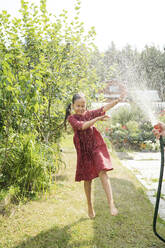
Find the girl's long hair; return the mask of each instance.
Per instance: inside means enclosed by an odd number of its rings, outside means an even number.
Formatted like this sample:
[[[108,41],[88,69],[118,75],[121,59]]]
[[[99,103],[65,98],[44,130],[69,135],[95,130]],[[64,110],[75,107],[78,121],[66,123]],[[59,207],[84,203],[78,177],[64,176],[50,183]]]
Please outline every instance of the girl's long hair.
[[[67,124],[66,126],[68,116],[71,115],[71,102],[69,105],[68,103],[68,107],[67,105],[65,116],[64,123],[65,131],[67,127]],[[77,93],[73,95],[72,99],[72,104],[74,104],[74,102],[78,99],[83,98],[86,96],[82,93]]]
[[[72,103],[68,104],[68,107],[67,105],[65,116],[64,123],[65,131],[67,129],[67,125],[66,124],[68,116],[71,114],[71,104]]]

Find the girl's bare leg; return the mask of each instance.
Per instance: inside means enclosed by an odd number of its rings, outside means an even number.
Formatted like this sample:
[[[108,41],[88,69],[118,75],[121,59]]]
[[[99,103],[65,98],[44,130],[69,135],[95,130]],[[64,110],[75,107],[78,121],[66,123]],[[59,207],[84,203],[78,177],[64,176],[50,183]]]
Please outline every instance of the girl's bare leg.
[[[95,213],[93,207],[91,199],[91,185],[92,181],[84,181],[84,188],[87,200],[88,210],[88,215],[90,218],[94,218],[95,217]]]
[[[111,215],[116,216],[118,213],[118,211],[116,207],[115,206],[113,198],[112,190],[110,182],[108,177],[106,171],[102,170],[99,174],[100,179],[104,190],[106,194],[108,202],[108,204],[110,208]]]

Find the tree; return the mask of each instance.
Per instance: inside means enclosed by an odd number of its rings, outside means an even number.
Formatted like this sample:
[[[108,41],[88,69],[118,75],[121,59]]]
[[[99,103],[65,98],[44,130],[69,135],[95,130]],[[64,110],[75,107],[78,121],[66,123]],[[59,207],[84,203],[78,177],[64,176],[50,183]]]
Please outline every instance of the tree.
[[[1,173],[8,173],[6,179],[3,179],[3,185],[8,184],[7,179],[11,178],[10,171],[15,160],[20,161],[13,156],[21,156],[18,152],[19,145],[22,144],[22,152],[27,147],[28,153],[35,150],[31,148],[31,141],[23,138],[24,135],[32,136],[33,142],[43,143],[49,146],[49,144],[55,142],[56,146],[55,160],[59,162],[59,148],[58,143],[63,131],[63,125],[65,106],[70,101],[74,92],[84,89],[87,95],[92,95],[91,90],[95,86],[96,78],[95,70],[89,70],[90,55],[92,47],[92,43],[95,33],[93,27],[86,35],[82,24],[79,20],[80,7],[80,1],[77,0],[75,4],[75,15],[70,22],[68,20],[67,11],[63,10],[59,17],[48,13],[46,7],[46,0],[41,0],[39,7],[25,0],[21,0],[20,18],[13,18],[4,10],[0,15],[0,100],[1,124],[0,139],[2,140],[0,150],[1,153],[0,166]],[[24,163],[29,163],[30,159],[26,159]],[[26,164],[21,166],[26,168]],[[30,181],[27,185],[31,185]],[[7,164],[10,169],[7,169]],[[19,164],[13,166],[19,166]]]
[[[143,51],[142,50],[141,57],[141,61],[143,62],[144,68],[146,72],[147,76],[148,87],[151,87],[159,92],[160,98],[163,100],[165,100],[165,86],[165,55],[163,50],[163,52],[157,49],[157,48],[153,46],[149,47],[147,45]]]

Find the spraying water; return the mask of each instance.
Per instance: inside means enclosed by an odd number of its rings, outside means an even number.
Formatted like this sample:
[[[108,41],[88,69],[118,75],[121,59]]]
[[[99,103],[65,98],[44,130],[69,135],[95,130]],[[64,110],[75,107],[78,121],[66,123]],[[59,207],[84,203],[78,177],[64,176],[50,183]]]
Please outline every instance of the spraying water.
[[[150,91],[146,89],[141,90],[137,89],[129,89],[128,92],[128,94],[131,98],[138,106],[143,113],[146,119],[151,122],[152,125],[155,125],[158,121],[156,115],[156,111],[157,111],[156,107],[153,102],[154,100],[154,96],[152,96],[152,91]]]
[[[137,61],[133,63],[129,58],[125,57],[123,57],[122,65],[123,64],[124,65],[124,69],[120,68],[123,74],[118,76],[118,80],[122,82],[125,81],[125,83],[127,91],[128,99],[131,99],[140,109],[143,113],[146,119],[146,120],[150,121],[152,125],[154,125],[158,122],[157,115],[159,111],[156,102],[160,101],[157,91],[149,89],[146,85],[150,85],[150,81],[149,83],[148,80],[142,65],[138,64],[137,65]]]
[[[147,85],[151,85],[147,82],[146,77],[142,77],[146,74],[142,72],[139,73],[139,72],[136,67],[132,66],[129,65],[128,70],[125,71],[125,79],[128,96],[140,109],[144,114],[144,115],[148,121],[150,121],[153,126],[158,122],[157,115],[160,109],[157,108],[156,103],[158,101],[160,101],[157,91],[152,91],[148,89]],[[155,234],[158,238],[164,242],[165,242],[165,239],[157,231],[157,219],[159,208],[159,203],[161,195],[161,190],[163,177],[164,165],[164,146],[162,136],[160,137],[161,157],[161,165],[159,181],[156,200],[155,210],[153,222],[153,230]],[[128,63],[131,61],[126,61],[124,62]],[[162,227],[162,222],[160,227],[161,229]],[[120,79],[120,81],[124,81],[122,80]],[[159,231],[161,230],[160,228]]]

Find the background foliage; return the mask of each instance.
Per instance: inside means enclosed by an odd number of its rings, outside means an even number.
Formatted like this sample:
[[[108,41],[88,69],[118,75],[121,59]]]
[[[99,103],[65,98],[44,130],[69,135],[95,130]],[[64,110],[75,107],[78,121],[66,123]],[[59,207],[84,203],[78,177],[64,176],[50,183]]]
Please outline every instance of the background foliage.
[[[91,67],[89,71],[90,54],[93,38],[95,34],[94,27],[85,34],[83,23],[79,21],[80,1],[75,1],[75,16],[69,21],[65,10],[58,16],[53,15],[48,13],[46,7],[46,0],[40,0],[40,7],[28,2],[30,1],[21,0],[20,18],[13,18],[4,10],[0,15],[0,122],[0,137],[1,141],[0,150],[0,188],[9,188],[13,185],[18,188],[17,192],[24,194],[31,192],[37,192],[48,188],[52,177],[52,173],[56,173],[61,163],[59,141],[63,131],[63,124],[65,108],[74,93],[83,89],[87,95],[94,96],[93,92],[97,83],[95,72]],[[89,83],[92,90],[89,93]]]
[[[126,46],[120,50],[116,48],[115,44],[112,42],[107,50],[103,53],[98,50],[99,49],[95,50],[93,54],[93,58],[92,62],[96,69],[98,75],[100,79],[100,82],[111,80],[115,80],[126,84],[128,88],[135,88],[139,89],[144,88],[148,89],[157,90],[162,101],[165,101],[165,52],[154,46],[146,46],[142,51],[138,51],[134,49],[129,45]]]
[[[5,10],[0,15],[0,189],[16,192],[16,196],[35,194],[35,192],[45,191],[49,186],[62,163],[60,144],[60,139],[64,133],[63,124],[66,105],[71,102],[72,95],[78,91],[83,91],[86,95],[89,106],[98,90],[104,86],[107,80],[115,80],[126,83],[130,87],[137,85],[145,85],[150,89],[158,90],[160,97],[164,101],[165,69],[165,57],[164,52],[153,46],[147,46],[140,52],[127,46],[119,51],[113,42],[107,50],[101,53],[93,43],[95,35],[94,26],[87,33],[79,17],[81,6],[80,0],[76,0],[74,8],[75,12],[72,20],[68,19],[68,12],[64,9],[59,16],[48,13],[46,7],[46,0],[40,0],[40,7],[25,0],[21,0],[20,17],[12,17]],[[133,142],[139,145],[154,138],[149,135],[151,127],[147,121],[143,122],[142,114],[134,107],[131,112],[123,109],[112,118],[113,133],[108,129],[108,136],[115,143],[129,148],[129,142]]]
[[[159,141],[158,143],[152,131],[153,127],[151,122],[146,119],[146,118],[138,108],[135,108],[134,104],[129,107],[127,106],[121,107],[112,113],[111,116],[110,121],[107,122],[106,125],[99,125],[100,130],[102,131],[113,147],[115,149],[119,151],[124,151],[128,150],[133,151],[158,151],[159,147]]]

